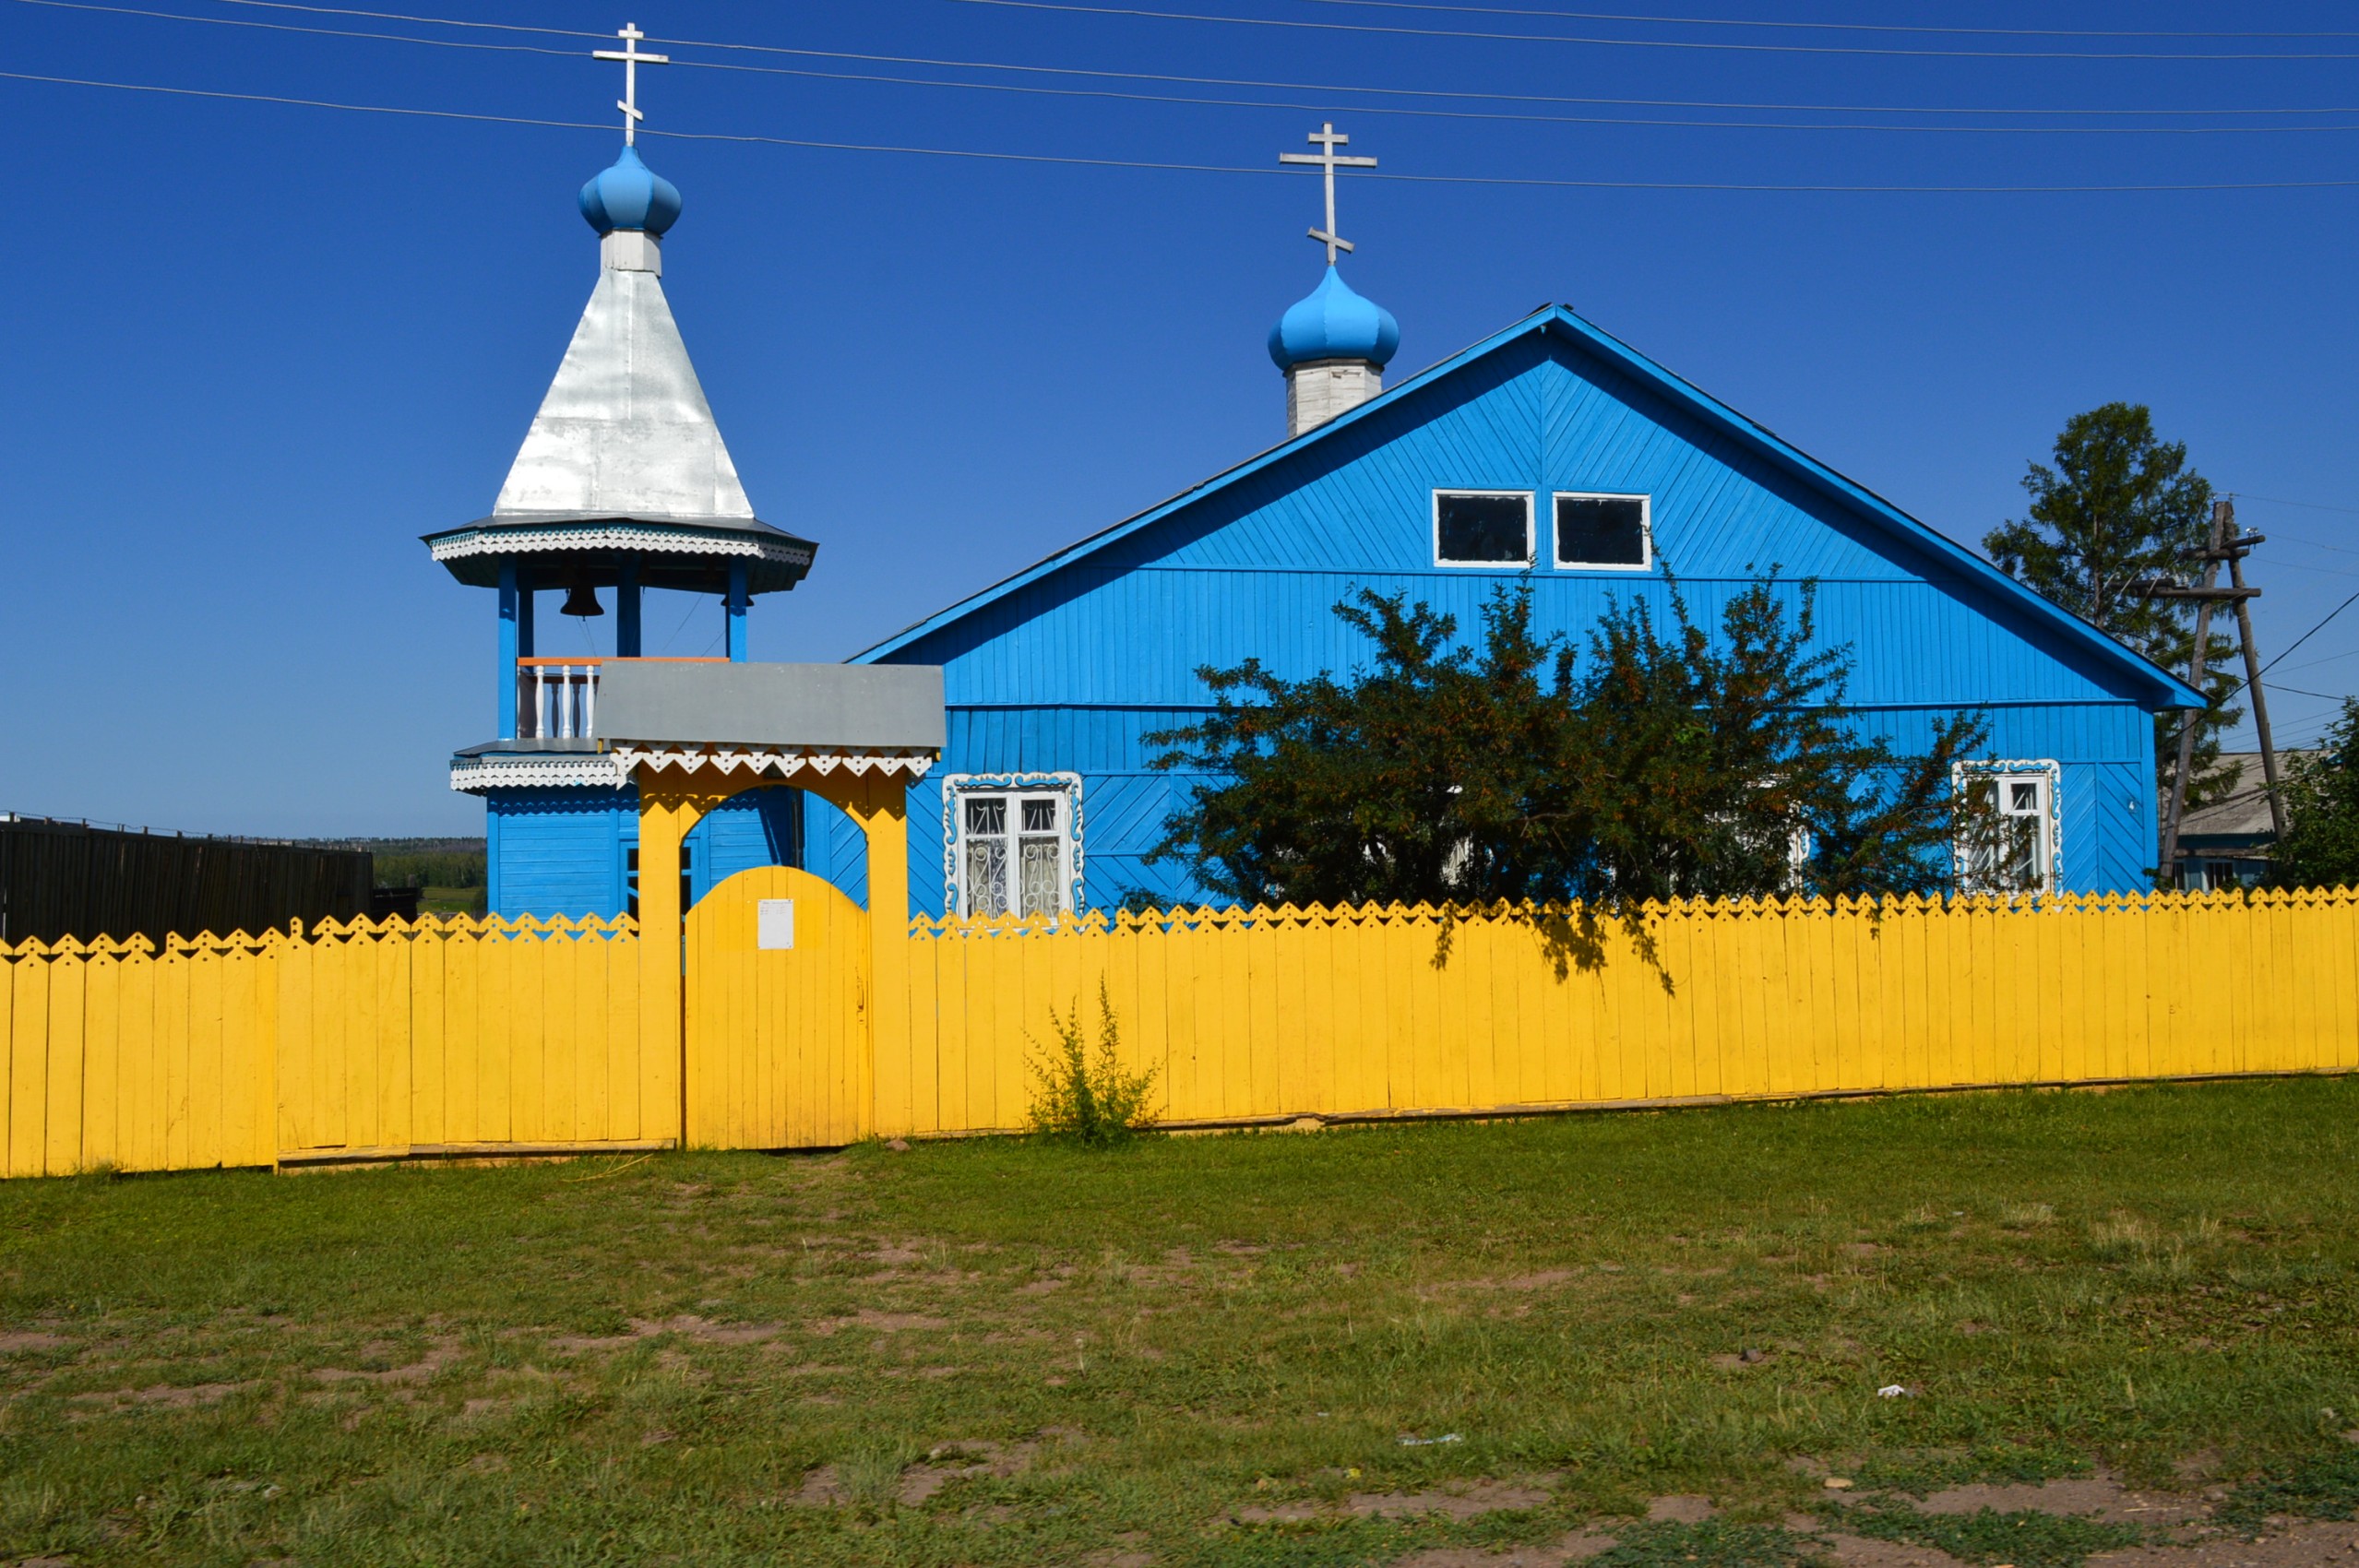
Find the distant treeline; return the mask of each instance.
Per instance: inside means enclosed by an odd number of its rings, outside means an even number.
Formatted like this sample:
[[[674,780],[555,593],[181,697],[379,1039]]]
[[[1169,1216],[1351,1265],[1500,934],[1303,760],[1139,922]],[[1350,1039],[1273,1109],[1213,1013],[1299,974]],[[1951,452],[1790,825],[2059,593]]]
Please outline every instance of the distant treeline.
[[[483,837],[411,837],[408,838],[364,838],[335,841],[337,847],[368,850],[375,858],[375,885],[381,888],[480,887],[486,882],[486,845]]]

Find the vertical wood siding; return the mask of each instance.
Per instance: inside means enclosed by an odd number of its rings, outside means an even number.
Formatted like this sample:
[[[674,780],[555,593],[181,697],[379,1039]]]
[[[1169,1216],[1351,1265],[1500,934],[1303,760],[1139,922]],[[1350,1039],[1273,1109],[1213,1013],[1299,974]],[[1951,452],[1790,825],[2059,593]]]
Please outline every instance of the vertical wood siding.
[[[1085,778],[1089,897],[1102,908],[1135,888],[1177,899],[1206,896],[1180,868],[1143,863],[1180,780],[1148,776],[1144,733],[1194,718],[1211,699],[1197,671],[1257,658],[1288,679],[1364,665],[1374,648],[1333,616],[1332,606],[1363,588],[1407,595],[1449,613],[1471,635],[1487,597],[1503,585],[1531,588],[1537,628],[1583,644],[1601,614],[1617,601],[1667,610],[1674,572],[1693,614],[1706,624],[1762,572],[1817,582],[1819,646],[1846,648],[1854,667],[1846,698],[1871,730],[1918,751],[1935,717],[1978,710],[1992,719],[1991,754],[2062,764],[2066,886],[2072,891],[2127,891],[2151,885],[2155,835],[2149,725],[2134,683],[2032,612],[1928,547],[1796,477],[1605,358],[1554,333],[1517,339],[1268,466],[1207,488],[1132,533],[1110,539],[1006,595],[957,614],[888,657],[944,666],[950,722],[944,772],[1075,771]],[[1534,493],[1540,559],[1531,569],[1441,569],[1432,561],[1431,497],[1436,487],[1508,488]],[[1650,494],[1657,566],[1637,573],[1555,567],[1549,546],[1548,497],[1560,489]],[[913,911],[942,914],[937,843],[913,846]],[[938,809],[938,785],[912,792],[913,819]]]

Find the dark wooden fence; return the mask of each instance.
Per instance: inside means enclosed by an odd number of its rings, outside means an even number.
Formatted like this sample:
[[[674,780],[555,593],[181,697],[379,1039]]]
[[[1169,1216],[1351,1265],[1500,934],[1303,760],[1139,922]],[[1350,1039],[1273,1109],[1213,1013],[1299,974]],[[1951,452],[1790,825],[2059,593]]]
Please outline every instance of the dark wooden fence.
[[[55,820],[0,816],[0,941],[148,937],[260,932],[294,921],[346,920],[370,912],[374,861],[368,851],[197,837],[165,836]]]

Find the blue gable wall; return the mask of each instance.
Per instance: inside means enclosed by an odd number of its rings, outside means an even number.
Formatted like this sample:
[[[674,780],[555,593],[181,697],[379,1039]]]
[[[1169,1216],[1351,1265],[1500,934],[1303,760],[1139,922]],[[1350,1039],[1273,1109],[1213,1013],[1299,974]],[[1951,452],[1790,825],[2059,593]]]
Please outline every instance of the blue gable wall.
[[[494,790],[487,796],[488,907],[493,913],[512,918],[522,914],[614,917],[625,909],[629,851],[637,845],[637,794],[635,787],[619,790],[586,788]],[[804,815],[803,791],[771,786],[732,798],[707,814],[687,835],[692,901],[732,873],[758,865],[801,865]]]
[[[1971,708],[1990,718],[1993,755],[2063,764],[2064,882],[2087,891],[2145,885],[2153,837],[2150,709],[2170,699],[2168,680],[2004,583],[1946,543],[1809,474],[1574,331],[1510,335],[1228,479],[861,657],[945,666],[950,741],[935,777],[911,789],[913,906],[935,914],[943,909],[940,773],[1077,771],[1083,775],[1083,849],[1090,903],[1111,905],[1135,888],[1166,898],[1199,896],[1176,868],[1142,862],[1185,780],[1148,772],[1147,732],[1192,720],[1209,699],[1196,669],[1256,657],[1288,677],[1352,667],[1370,651],[1330,611],[1358,588],[1407,592],[1476,626],[1482,603],[1502,583],[1531,583],[1539,629],[1581,636],[1615,597],[1666,601],[1671,570],[1701,622],[1764,570],[1817,581],[1822,642],[1848,646],[1855,667],[1849,695],[1870,728],[1916,750],[1936,717]],[[1533,491],[1541,562],[1531,569],[1439,568],[1432,559],[1431,495],[1436,487]],[[1650,572],[1557,568],[1549,560],[1550,491],[1638,492],[1650,495],[1657,564]]]

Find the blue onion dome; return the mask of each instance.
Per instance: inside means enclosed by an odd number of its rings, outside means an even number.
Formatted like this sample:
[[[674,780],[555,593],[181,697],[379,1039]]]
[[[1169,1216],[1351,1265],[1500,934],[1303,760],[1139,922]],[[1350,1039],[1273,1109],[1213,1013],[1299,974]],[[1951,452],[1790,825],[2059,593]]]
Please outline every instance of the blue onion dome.
[[[1310,294],[1288,309],[1269,337],[1269,352],[1281,371],[1307,362],[1344,359],[1367,361],[1381,368],[1397,350],[1400,336],[1398,322],[1388,311],[1352,291],[1331,264],[1320,283]]]
[[[580,190],[578,200],[582,215],[602,236],[614,231],[642,231],[661,237],[679,217],[683,204],[679,190],[667,180],[649,170],[632,146],[625,145],[616,161],[589,181]]]

